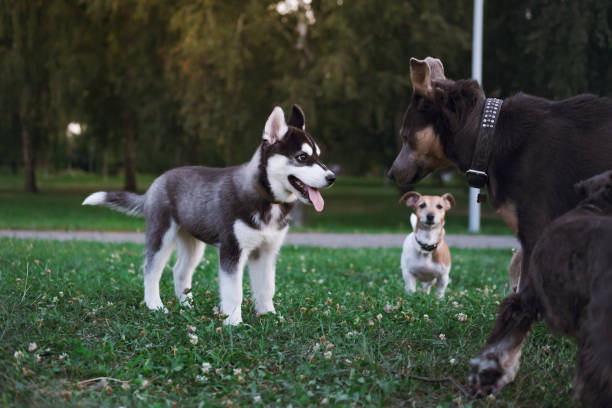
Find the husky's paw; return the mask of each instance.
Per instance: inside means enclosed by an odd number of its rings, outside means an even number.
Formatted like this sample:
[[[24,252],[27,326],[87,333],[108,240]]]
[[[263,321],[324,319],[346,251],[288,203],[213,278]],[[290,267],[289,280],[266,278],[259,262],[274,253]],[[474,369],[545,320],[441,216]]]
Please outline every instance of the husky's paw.
[[[179,299],[179,301],[180,305],[186,308],[192,309],[193,307],[193,296],[191,293],[187,293],[189,294],[182,296],[182,299]]]
[[[468,377],[468,383],[472,395],[477,398],[482,398],[488,395],[497,393],[508,381],[503,380],[507,377],[497,357],[494,353],[487,353],[471,359],[470,363],[472,370]]]
[[[236,326],[242,323],[242,319],[241,314],[237,313],[228,316],[223,322],[224,325]]]
[[[154,311],[159,311],[164,313],[167,314],[169,313],[168,309],[166,308],[161,301],[157,302],[146,302],[146,305],[149,310]]]
[[[276,314],[275,308],[274,308],[273,304],[269,303],[271,304],[261,307],[256,307],[256,316],[259,317],[269,313]]]

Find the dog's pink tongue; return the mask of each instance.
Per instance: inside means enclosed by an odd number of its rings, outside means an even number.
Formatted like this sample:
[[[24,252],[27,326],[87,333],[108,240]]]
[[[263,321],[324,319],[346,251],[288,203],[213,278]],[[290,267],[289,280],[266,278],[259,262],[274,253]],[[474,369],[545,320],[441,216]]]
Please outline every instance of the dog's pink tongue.
[[[317,212],[321,212],[323,210],[324,206],[324,201],[321,194],[320,193],[317,189],[312,188],[309,186],[307,186],[309,198]]]

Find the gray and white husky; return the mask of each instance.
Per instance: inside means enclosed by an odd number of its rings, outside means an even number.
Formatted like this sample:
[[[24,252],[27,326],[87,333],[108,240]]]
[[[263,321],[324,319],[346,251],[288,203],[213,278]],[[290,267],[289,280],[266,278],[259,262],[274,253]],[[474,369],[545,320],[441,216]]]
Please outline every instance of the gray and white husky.
[[[146,249],[144,265],[144,298],[148,308],[165,310],[160,297],[159,282],[163,270],[175,246],[177,250],[177,260],[173,270],[175,293],[181,303],[189,305],[192,299],[191,288],[193,272],[202,258],[206,243],[218,247],[219,262],[220,309],[227,317],[224,323],[234,325],[242,322],[241,306],[243,295],[242,282],[244,266],[248,263],[252,291],[257,315],[274,312],[275,271],[277,255],[288,229],[288,215],[297,200],[312,204],[318,212],[323,209],[324,201],[318,189],[328,187],[335,181],[335,174],[320,161],[320,149],[305,128],[304,114],[298,106],[294,105],[291,117],[287,124],[282,108],[275,107],[266,122],[263,133],[263,140],[250,161],[241,165],[227,168],[211,168],[198,166],[182,167],[170,170],[156,178],[144,195],[121,191],[96,192],[86,198],[82,204],[106,206],[131,215],[144,215],[146,222]]]

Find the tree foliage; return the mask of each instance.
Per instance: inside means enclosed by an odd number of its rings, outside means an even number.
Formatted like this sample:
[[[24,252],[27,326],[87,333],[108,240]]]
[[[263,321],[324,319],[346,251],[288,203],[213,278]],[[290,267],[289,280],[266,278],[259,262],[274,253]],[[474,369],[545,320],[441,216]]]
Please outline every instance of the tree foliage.
[[[396,154],[398,126],[412,91],[408,74],[410,57],[438,56],[443,60],[448,77],[461,78],[470,76],[473,1],[462,0],[442,1],[299,0],[282,2],[267,0],[176,0],[0,0],[0,147],[4,153],[0,164],[7,165],[24,162],[30,190],[35,190],[34,169],[36,162],[52,169],[77,167],[106,174],[125,170],[126,189],[135,189],[134,171],[157,172],[182,164],[231,165],[248,159],[258,143],[265,119],[275,104],[287,109],[296,102],[306,111],[307,126],[324,148],[327,162],[340,164],[349,173],[381,175]],[[612,95],[612,3],[593,0],[578,2],[545,0],[487,1],[485,7],[484,88],[490,96],[506,97],[518,90],[557,99],[584,92]],[[87,125],[81,135],[68,135],[65,128],[70,121]]]

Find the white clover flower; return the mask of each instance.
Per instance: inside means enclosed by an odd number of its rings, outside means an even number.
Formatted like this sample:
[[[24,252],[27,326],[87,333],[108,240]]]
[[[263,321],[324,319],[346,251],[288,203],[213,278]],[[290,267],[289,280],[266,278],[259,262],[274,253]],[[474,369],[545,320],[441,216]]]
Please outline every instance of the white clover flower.
[[[455,365],[456,363],[456,359],[454,358],[450,358],[449,362],[451,365]]]
[[[321,343],[315,343],[315,345],[313,347],[313,351],[315,352],[319,350],[321,345],[319,344]]]
[[[188,333],[189,340],[191,344],[196,345],[198,342],[198,336],[194,334],[190,333]]]
[[[203,383],[207,382],[208,378],[205,376],[201,375],[197,375],[196,377],[196,381],[201,382],[199,383]]]
[[[53,303],[57,303],[59,299],[58,298],[57,296],[54,296],[52,300]]]
[[[446,337],[444,333],[440,333],[439,336],[440,340],[445,341],[446,339]]]
[[[64,292],[62,291],[60,291],[59,294],[60,297],[64,297]]]
[[[61,353],[58,357],[60,361],[61,361],[65,360],[68,356],[68,354],[64,352],[65,353]]]
[[[188,331],[194,332],[196,331],[196,327],[192,325],[187,325],[186,327]]]
[[[324,358],[328,360],[330,360],[332,358],[333,354],[334,353],[330,350],[324,353]]]
[[[383,317],[382,314],[378,314],[376,317],[376,319],[380,321],[380,319],[381,321]]]
[[[22,360],[25,356],[23,352],[21,351],[16,351],[14,354],[14,358],[17,360]]]
[[[253,402],[256,403],[260,402],[261,400],[261,396],[258,394],[257,394],[253,396]]]
[[[212,367],[212,365],[208,362],[203,362],[201,366],[201,371],[204,373],[208,373]]]
[[[242,373],[242,369],[241,368],[237,368],[233,370],[233,374],[236,376],[240,375]]]
[[[31,342],[33,343],[30,343],[28,347],[28,351],[31,352],[35,351],[38,347],[36,343],[35,342]]]
[[[457,313],[459,314],[455,314],[454,318],[455,317],[458,321],[465,322],[468,320],[468,316],[466,314],[462,313]]]

